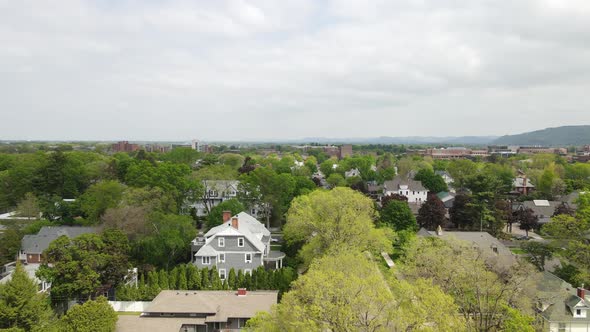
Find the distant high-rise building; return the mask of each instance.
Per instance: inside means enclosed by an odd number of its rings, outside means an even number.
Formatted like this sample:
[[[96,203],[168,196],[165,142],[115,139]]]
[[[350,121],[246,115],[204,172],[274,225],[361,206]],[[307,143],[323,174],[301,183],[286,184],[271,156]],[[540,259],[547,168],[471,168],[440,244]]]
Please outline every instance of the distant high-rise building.
[[[140,148],[138,144],[131,144],[127,141],[119,141],[118,143],[112,144],[112,150],[115,152],[132,152],[136,151]]]
[[[339,147],[339,158],[342,159],[346,157],[352,156],[352,145],[350,144],[344,144]]]

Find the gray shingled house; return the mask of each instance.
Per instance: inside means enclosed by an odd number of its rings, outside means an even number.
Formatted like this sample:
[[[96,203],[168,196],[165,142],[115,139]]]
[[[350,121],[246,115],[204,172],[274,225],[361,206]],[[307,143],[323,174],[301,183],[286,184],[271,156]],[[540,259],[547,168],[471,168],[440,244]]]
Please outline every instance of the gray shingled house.
[[[232,217],[230,212],[226,211],[222,214],[224,223],[211,229],[203,236],[195,238],[191,243],[193,262],[198,268],[215,267],[223,281],[232,268],[237,272],[241,270],[248,273],[261,266],[278,269],[282,267],[282,261],[285,256],[283,252],[272,251],[270,246],[271,234],[262,223],[247,213],[242,212]]]
[[[94,227],[64,226],[43,226],[36,235],[25,235],[21,242],[21,247],[18,259],[28,264],[35,263],[41,263],[41,255],[44,250],[47,249],[50,243],[59,237],[64,235],[70,238],[73,238],[83,234],[92,233],[97,233],[98,229]]]

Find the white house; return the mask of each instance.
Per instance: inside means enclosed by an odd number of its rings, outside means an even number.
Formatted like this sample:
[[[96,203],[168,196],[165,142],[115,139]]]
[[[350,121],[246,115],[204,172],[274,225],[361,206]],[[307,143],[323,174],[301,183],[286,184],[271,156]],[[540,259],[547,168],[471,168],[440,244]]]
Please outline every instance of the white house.
[[[222,202],[237,197],[239,181],[235,180],[204,180],[203,183],[205,190],[202,199],[196,202],[189,203],[189,208],[195,207],[197,216],[202,217],[208,215],[208,212],[214,207],[218,205]]]
[[[356,168],[350,170],[345,172],[345,176],[346,178],[355,177],[360,177],[361,175],[360,171]]]
[[[386,181],[383,185],[383,190],[384,196],[395,194],[399,194],[408,198],[408,203],[415,203],[419,204],[426,201],[427,199],[428,190],[424,187],[420,181],[418,181],[397,176],[392,181]]]

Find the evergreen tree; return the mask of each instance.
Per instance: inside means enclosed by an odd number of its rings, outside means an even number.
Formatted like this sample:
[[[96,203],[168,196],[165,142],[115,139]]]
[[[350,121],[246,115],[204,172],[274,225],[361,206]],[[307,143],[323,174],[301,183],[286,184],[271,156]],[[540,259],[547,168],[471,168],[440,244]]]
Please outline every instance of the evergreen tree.
[[[21,329],[26,331],[37,330],[43,330],[49,325],[53,314],[46,295],[37,293],[37,287],[36,282],[29,278],[21,263],[17,263],[15,271],[13,272],[11,280],[0,286],[0,329],[8,328]]]
[[[243,270],[239,269],[241,270],[238,270],[236,285],[236,289],[245,287],[245,278]]]
[[[163,269],[159,271],[159,275],[158,279],[159,279],[160,288],[163,290],[168,290],[170,289],[168,279],[168,272]]]
[[[211,289],[216,290],[221,290],[222,288],[222,283],[217,270],[215,266],[214,265],[210,271],[210,277]]]
[[[158,295],[161,290],[158,279],[158,273],[155,271],[150,271],[148,274],[148,287],[147,294],[148,292],[148,297],[150,300],[154,298]]]
[[[201,269],[201,289],[205,290],[210,289],[211,289],[211,285],[209,275],[209,271],[207,267]]]
[[[187,290],[188,288],[188,283],[186,273],[186,269],[184,265],[180,265],[178,268],[178,289],[183,290]]]
[[[176,290],[179,289],[178,284],[178,267],[176,267],[170,271],[169,272],[169,281],[168,279],[170,289]]]
[[[233,290],[237,289],[236,285],[237,281],[236,274],[234,268],[231,268],[229,272],[227,280],[228,280],[228,287]]]
[[[201,288],[201,274],[199,270],[197,269],[195,265],[191,264],[190,263],[187,267],[188,286],[190,290],[200,290]]]

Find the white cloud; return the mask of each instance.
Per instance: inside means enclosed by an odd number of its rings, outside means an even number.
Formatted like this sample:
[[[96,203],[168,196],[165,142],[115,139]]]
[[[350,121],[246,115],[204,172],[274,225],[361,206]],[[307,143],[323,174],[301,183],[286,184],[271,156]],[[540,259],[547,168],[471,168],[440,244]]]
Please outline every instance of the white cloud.
[[[590,11],[586,1],[543,1],[495,2],[470,0],[344,1],[198,1],[179,0],[161,1],[0,1],[0,88],[3,92],[0,104],[0,138],[173,139],[228,139],[285,138],[311,136],[445,135],[505,134],[564,124],[590,123],[590,115],[582,111],[590,106],[586,96],[590,83]]]

